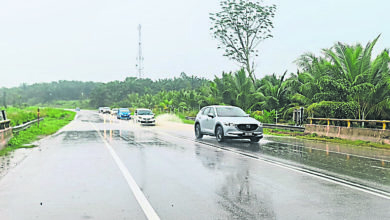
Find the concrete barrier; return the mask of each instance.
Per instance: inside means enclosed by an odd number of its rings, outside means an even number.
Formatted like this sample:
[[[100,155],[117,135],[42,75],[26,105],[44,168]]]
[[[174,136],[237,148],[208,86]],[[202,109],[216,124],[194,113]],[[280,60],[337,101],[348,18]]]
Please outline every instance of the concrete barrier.
[[[0,130],[0,150],[4,148],[8,142],[10,138],[11,138],[13,133],[12,132],[12,127],[8,127],[10,128],[6,128],[2,130]]]
[[[305,124],[305,132],[318,134],[320,136],[334,137],[351,140],[358,140],[369,141],[373,142],[380,143],[390,144],[390,130],[377,129],[361,128],[349,127],[331,126],[323,125]]]

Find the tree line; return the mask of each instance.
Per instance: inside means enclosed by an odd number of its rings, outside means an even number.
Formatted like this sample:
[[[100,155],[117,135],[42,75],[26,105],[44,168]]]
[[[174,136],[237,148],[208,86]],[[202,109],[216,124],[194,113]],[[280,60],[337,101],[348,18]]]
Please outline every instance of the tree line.
[[[202,106],[217,104],[238,106],[249,112],[277,110],[281,118],[291,119],[293,110],[300,107],[305,107],[309,116],[320,117],[370,119],[390,119],[390,89],[389,52],[386,48],[376,56],[372,56],[373,49],[379,38],[379,36],[364,46],[360,44],[350,45],[339,42],[327,49],[323,49],[321,54],[317,56],[311,53],[304,54],[295,61],[299,68],[296,73],[288,73],[267,75],[262,78],[253,80],[244,69],[224,74],[211,80],[194,76],[189,76],[183,73],[178,78],[154,80],[129,77],[122,81],[114,81],[105,83],[70,81],[63,81],[48,83],[38,83],[31,85],[22,84],[21,86],[13,88],[0,88],[0,96],[2,105],[36,105],[44,103],[49,104],[57,100],[87,100],[90,107],[108,106],[113,107],[144,107],[169,111],[177,109],[196,112]]]
[[[223,73],[221,77],[215,77],[212,81],[195,77],[189,77],[184,74],[179,78],[172,80],[173,85],[166,87],[161,87],[161,81],[153,81],[146,79],[129,78],[122,82],[112,82],[101,85],[91,93],[91,105],[104,105],[158,108],[168,110],[178,109],[187,110],[197,110],[203,106],[217,104],[238,106],[249,112],[268,110],[267,111],[277,110],[281,117],[287,119],[291,118],[293,110],[301,107],[305,107],[309,116],[322,117],[364,119],[390,119],[390,76],[389,65],[390,61],[389,52],[386,48],[376,56],[372,56],[373,49],[380,36],[363,46],[359,44],[350,45],[339,42],[327,49],[323,49],[321,55],[317,56],[311,53],[305,53],[295,61],[299,68],[296,73],[288,73],[267,75],[260,79],[254,79],[248,76],[244,68],[236,72]],[[138,85],[144,85],[145,80],[149,82],[146,87]]]

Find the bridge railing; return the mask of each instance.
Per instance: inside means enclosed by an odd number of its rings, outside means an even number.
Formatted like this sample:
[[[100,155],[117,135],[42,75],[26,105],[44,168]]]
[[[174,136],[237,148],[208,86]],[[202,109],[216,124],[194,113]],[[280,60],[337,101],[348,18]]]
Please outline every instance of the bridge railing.
[[[369,120],[351,119],[344,119],[326,118],[313,118],[309,117],[308,120],[310,124],[313,124],[313,122],[318,121],[326,121],[328,126],[330,126],[330,122],[336,121],[339,122],[347,122],[347,126],[348,128],[351,127],[351,122],[356,122],[361,123],[366,122],[371,124],[372,123],[377,124],[381,124],[383,130],[386,130],[388,122],[389,124],[390,122],[389,120]]]

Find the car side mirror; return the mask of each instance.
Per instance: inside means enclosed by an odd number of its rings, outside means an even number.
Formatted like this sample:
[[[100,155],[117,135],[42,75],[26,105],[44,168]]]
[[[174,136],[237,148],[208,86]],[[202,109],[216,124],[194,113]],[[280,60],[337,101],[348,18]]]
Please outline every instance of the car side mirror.
[[[215,117],[214,114],[210,113],[209,112],[208,117],[214,118]]]

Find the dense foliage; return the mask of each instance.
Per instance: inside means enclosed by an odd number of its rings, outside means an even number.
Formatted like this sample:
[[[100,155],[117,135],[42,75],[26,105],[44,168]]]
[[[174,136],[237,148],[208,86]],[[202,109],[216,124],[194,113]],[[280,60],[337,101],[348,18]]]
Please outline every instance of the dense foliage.
[[[19,87],[9,88],[0,88],[0,96],[1,104],[6,107],[7,105],[18,106],[28,106],[46,103],[51,103],[57,100],[80,100],[87,99],[93,89],[102,83],[91,82],[69,81],[61,80],[57,82],[45,83],[37,83],[30,85],[23,83]]]

